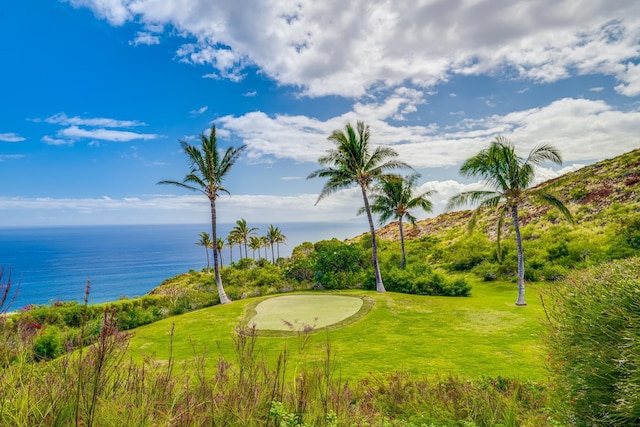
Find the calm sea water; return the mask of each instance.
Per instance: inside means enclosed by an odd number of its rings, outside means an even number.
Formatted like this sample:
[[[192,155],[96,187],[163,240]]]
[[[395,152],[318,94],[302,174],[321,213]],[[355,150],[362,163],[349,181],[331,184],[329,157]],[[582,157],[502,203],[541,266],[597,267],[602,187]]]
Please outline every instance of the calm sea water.
[[[28,304],[45,304],[57,301],[82,300],[87,279],[91,280],[90,304],[116,300],[123,296],[131,297],[143,295],[159,285],[164,279],[192,270],[198,270],[206,267],[206,255],[202,246],[195,245],[201,231],[211,232],[209,225],[185,225],[156,225],[29,228],[0,228],[0,268],[4,267],[5,279],[10,269],[14,284],[19,283],[19,293],[9,309],[16,310]],[[277,225],[287,238],[287,243],[280,246],[280,256],[289,256],[294,247],[305,241],[313,242],[334,237],[341,239],[352,237],[366,231],[366,223],[293,223]],[[218,235],[225,238],[233,225],[219,224]],[[258,227],[258,235],[265,235],[268,225],[262,224],[248,224],[253,227]],[[223,257],[225,264],[231,259],[229,251],[225,249]],[[239,260],[239,249],[234,247],[233,261]]]

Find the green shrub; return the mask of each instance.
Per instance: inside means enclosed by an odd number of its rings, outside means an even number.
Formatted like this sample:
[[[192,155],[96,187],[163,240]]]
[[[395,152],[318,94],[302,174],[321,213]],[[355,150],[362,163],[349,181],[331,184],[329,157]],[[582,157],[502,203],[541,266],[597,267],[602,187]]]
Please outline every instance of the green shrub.
[[[383,279],[385,284],[385,288],[389,291],[420,295],[443,296],[469,296],[471,288],[464,279],[457,278],[452,280],[447,278],[442,274],[438,272],[434,272],[429,269],[426,270],[422,268],[414,269],[410,268],[406,269],[393,268],[383,272]],[[372,279],[368,284],[367,288],[375,289],[375,283]]]
[[[587,272],[572,272],[561,284],[551,290],[544,300],[549,318],[548,342],[551,373],[556,377],[560,393],[571,405],[572,416],[578,426],[603,426],[640,425],[640,299],[640,259],[635,258],[590,268]]]
[[[54,325],[46,326],[35,339],[33,345],[33,350],[34,358],[39,361],[51,360],[59,356],[63,353],[63,338],[60,329]]]
[[[362,273],[368,262],[366,254],[359,246],[346,244],[336,239],[326,241],[322,241],[315,244],[315,251],[311,256],[314,267],[314,282],[321,285],[327,289],[342,289],[356,286],[362,281],[363,275]]]

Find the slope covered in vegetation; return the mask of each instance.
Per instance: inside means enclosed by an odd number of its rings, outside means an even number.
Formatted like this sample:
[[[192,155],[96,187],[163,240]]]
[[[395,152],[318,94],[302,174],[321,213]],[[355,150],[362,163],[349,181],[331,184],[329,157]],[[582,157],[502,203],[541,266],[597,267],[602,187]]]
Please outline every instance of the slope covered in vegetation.
[[[521,219],[526,265],[525,273],[529,281],[556,280],[564,276],[569,269],[584,267],[602,262],[636,255],[640,249],[640,149],[635,151],[585,167],[539,185],[550,189],[564,201],[577,221],[571,226],[555,209],[535,205],[526,200],[521,212]],[[497,217],[495,212],[488,210],[481,214],[474,232],[468,234],[468,225],[472,211],[451,212],[417,222],[415,227],[407,227],[407,249],[411,263],[425,263],[451,271],[471,271],[486,280],[512,277],[516,270],[516,254],[511,223],[505,221],[502,232],[503,258],[500,263],[496,255]],[[397,223],[386,224],[378,233],[387,261],[396,258],[393,254],[399,237]],[[363,235],[350,241],[366,241]]]

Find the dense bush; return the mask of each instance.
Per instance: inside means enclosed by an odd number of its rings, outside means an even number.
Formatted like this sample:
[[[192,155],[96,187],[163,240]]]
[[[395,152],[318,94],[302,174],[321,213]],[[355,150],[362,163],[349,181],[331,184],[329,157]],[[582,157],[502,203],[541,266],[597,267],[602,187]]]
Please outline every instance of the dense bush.
[[[550,367],[557,381],[560,392],[566,400],[570,400],[572,413],[566,418],[569,422],[572,418],[578,426],[605,426],[640,425],[640,259],[635,258],[590,268],[587,272],[572,272],[560,285],[551,289],[544,299],[548,314],[550,332],[548,336]]]
[[[414,267],[411,266],[406,269],[393,268],[389,270],[385,270],[383,274],[385,287],[387,291],[398,292],[420,295],[445,296],[466,296],[470,295],[471,287],[464,279],[460,278],[451,279],[446,277],[442,273],[434,272],[429,268],[423,265]],[[375,281],[368,280],[367,285],[367,289],[375,289]]]
[[[370,264],[366,252],[358,245],[352,245],[344,243],[336,239],[317,242],[314,246],[315,251],[310,255],[313,262],[314,282],[322,286],[327,289],[342,289],[355,287],[362,282],[365,276],[364,272],[366,267]]]

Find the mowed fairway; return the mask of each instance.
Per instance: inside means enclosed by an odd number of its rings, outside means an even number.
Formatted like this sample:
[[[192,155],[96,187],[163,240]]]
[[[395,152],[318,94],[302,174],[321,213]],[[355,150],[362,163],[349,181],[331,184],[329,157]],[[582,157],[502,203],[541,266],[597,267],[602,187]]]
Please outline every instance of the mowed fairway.
[[[325,294],[307,294],[303,295],[287,295],[270,298],[260,302],[255,308],[256,315],[248,320],[248,325],[255,325],[258,330],[285,330],[302,331],[306,327],[322,328],[342,321],[358,313],[363,304],[363,299],[355,297]]]
[[[539,381],[546,381],[545,363],[547,355],[540,341],[544,328],[542,322],[544,314],[538,293],[531,285],[527,289],[528,307],[515,307],[516,286],[513,282],[473,282],[472,297],[434,297],[358,290],[291,294],[285,296],[306,295],[313,297],[349,296],[369,301],[369,311],[362,310],[348,321],[324,329],[320,328],[307,339],[296,333],[279,332],[281,336],[259,332],[256,347],[260,354],[273,363],[286,347],[290,360],[289,366],[301,363],[313,363],[322,359],[326,342],[330,342],[331,352],[343,379],[359,379],[371,374],[380,375],[400,371],[420,375],[458,375],[466,377],[508,377]],[[184,360],[187,366],[194,357],[205,355],[212,373],[220,356],[232,362],[237,358],[232,344],[234,334],[239,325],[246,325],[256,314],[256,306],[282,295],[241,300],[226,305],[207,308],[171,318],[134,330],[129,352],[138,360],[148,357],[161,361],[169,358],[170,332],[174,324],[173,357],[179,363]],[[325,310],[332,311],[331,302]]]

